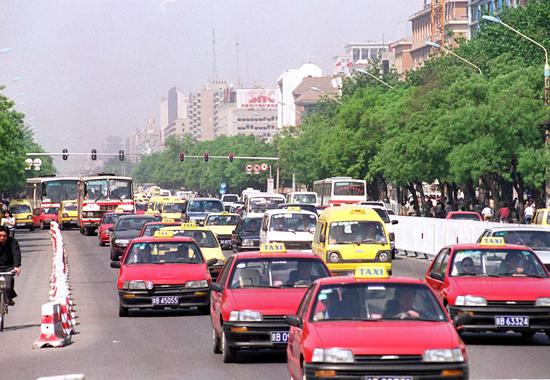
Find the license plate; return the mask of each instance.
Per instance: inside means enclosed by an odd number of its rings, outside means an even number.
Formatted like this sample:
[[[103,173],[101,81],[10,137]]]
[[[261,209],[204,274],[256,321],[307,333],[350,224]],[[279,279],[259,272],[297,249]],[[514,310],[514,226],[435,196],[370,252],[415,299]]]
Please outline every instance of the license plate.
[[[289,332],[271,332],[271,342],[274,343],[286,343],[288,342]]]
[[[152,304],[155,305],[178,305],[179,301],[178,297],[172,296],[167,296],[163,297],[152,297]]]
[[[495,319],[495,323],[496,327],[529,327],[529,317],[525,316],[496,316]]]
[[[393,376],[366,376],[362,379],[365,380],[413,380],[413,377]]]

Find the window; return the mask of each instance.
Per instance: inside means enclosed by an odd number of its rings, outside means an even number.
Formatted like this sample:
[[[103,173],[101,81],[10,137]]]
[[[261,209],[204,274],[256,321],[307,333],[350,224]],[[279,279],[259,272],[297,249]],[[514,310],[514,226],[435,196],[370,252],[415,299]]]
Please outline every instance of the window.
[[[360,60],[360,49],[357,48],[352,50],[353,60],[355,62],[359,60]]]
[[[226,262],[221,271],[217,279],[216,283],[221,284],[223,287],[227,279],[228,275],[229,272],[234,260],[234,257],[230,257]]]
[[[367,48],[362,48],[361,51],[361,59],[365,60],[369,59],[369,49]]]

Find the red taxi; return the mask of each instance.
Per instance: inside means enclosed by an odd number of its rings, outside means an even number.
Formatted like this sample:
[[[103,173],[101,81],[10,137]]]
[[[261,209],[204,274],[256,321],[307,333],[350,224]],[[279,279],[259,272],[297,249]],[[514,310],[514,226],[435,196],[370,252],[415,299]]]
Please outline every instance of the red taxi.
[[[56,203],[56,206],[46,206],[40,207],[35,209],[33,213],[33,228],[39,228],[44,229],[48,228],[52,221],[57,222],[58,220],[58,212],[59,208]]]
[[[503,238],[495,237],[484,237],[479,244],[470,244],[454,245],[443,248],[434,259],[425,276],[428,283],[439,296],[447,308],[458,330],[465,331],[482,332],[486,331],[503,332],[512,331],[520,333],[526,337],[531,337],[537,332],[545,332],[550,338],[550,279],[547,271],[535,253],[526,246],[506,244]]]
[[[119,217],[123,215],[127,215],[129,213],[113,212],[108,212],[103,215],[100,221],[97,231],[98,240],[100,246],[104,246],[110,243],[110,236],[111,234],[109,229],[113,227]]]
[[[283,244],[263,244],[259,252],[242,252],[232,255],[225,264],[216,282],[211,284],[211,320],[213,328],[213,353],[223,353],[223,362],[235,362],[237,350],[252,350],[267,349],[284,350],[287,346],[289,326],[285,321],[286,315],[295,314],[299,304],[309,285],[316,279],[329,276],[329,270],[320,258],[309,253],[286,252]]]
[[[125,251],[120,261],[111,262],[111,268],[119,268],[117,284],[119,296],[119,317],[128,316],[130,308],[139,309],[153,309],[197,307],[200,312],[207,313],[209,309],[209,287],[211,280],[208,270],[208,265],[212,265],[216,260],[206,262],[198,246],[191,238],[175,237],[171,234],[158,231],[154,237],[140,238],[133,239]]]
[[[434,293],[425,283],[418,279],[390,277],[383,266],[358,267],[354,276],[331,277],[318,280],[309,288],[302,301],[295,316],[287,316],[287,322],[291,325],[287,351],[287,364],[292,379],[397,379],[401,380],[446,378],[453,379],[469,378],[465,346],[455,329],[443,306]]]

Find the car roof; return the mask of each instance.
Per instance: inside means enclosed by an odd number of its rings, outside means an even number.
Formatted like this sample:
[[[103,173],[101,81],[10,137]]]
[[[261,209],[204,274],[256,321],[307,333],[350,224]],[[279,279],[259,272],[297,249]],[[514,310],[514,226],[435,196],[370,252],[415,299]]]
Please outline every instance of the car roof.
[[[145,243],[156,242],[154,243],[160,242],[164,243],[169,242],[194,242],[194,240],[190,237],[177,236],[164,238],[160,238],[152,236],[146,236],[148,237],[143,237],[135,238],[131,240],[132,244],[137,243]]]
[[[310,252],[302,252],[292,251],[281,253],[262,253],[258,251],[249,251],[247,252],[239,252],[232,255],[237,259],[245,259],[268,258],[272,259],[299,258],[310,259],[314,260],[323,261],[319,257],[315,255]]]
[[[524,250],[528,249],[531,250],[527,246],[514,244],[494,245],[486,245],[475,243],[471,243],[469,244],[460,244],[450,245],[447,247],[457,250],[464,250],[485,249],[489,249],[500,250],[504,249],[509,250]]]
[[[209,197],[199,197],[195,198],[190,198],[189,201],[220,201],[221,203],[221,200],[217,198]]]
[[[124,214],[117,220],[134,219],[142,219],[155,220],[157,219],[153,216],[141,214]]]
[[[342,284],[351,283],[379,282],[411,284],[420,284],[427,285],[423,280],[409,277],[403,277],[391,276],[387,278],[356,278],[352,275],[348,275],[346,276],[335,276],[323,278],[316,280],[322,285]]]
[[[266,210],[265,213],[269,216],[276,214],[285,214],[292,213],[310,215],[315,215],[316,217],[316,213],[313,212],[308,210],[302,209],[298,210],[282,209],[273,209],[269,210]]]
[[[373,220],[383,222],[378,213],[371,208],[365,206],[357,205],[345,205],[341,206],[332,206],[325,209],[320,213],[319,219],[327,219],[331,221],[345,221],[362,220],[369,221]],[[362,210],[366,212],[363,214],[354,214],[351,210]]]
[[[153,222],[148,222],[143,225],[145,228],[145,226],[154,225],[161,225],[170,226],[179,225],[182,223],[178,222],[171,222],[155,221],[151,221]]]
[[[474,215],[479,216],[479,213],[474,211],[452,211],[448,212],[448,215],[452,215],[450,214],[456,215],[460,214],[467,215]]]
[[[509,226],[488,227],[484,230],[493,231],[543,231],[550,232],[550,228],[541,226],[533,225],[511,225]]]

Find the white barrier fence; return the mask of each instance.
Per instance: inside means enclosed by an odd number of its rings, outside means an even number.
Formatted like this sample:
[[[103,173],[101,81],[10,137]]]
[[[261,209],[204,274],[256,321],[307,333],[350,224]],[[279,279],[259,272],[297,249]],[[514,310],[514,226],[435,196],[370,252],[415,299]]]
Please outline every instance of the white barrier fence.
[[[419,217],[398,216],[399,223],[394,226],[396,248],[407,253],[424,254],[431,256],[437,254],[442,247],[452,244],[475,243],[486,228],[492,227],[503,226],[502,223],[469,221]],[[516,224],[508,224],[508,226],[519,226]]]

